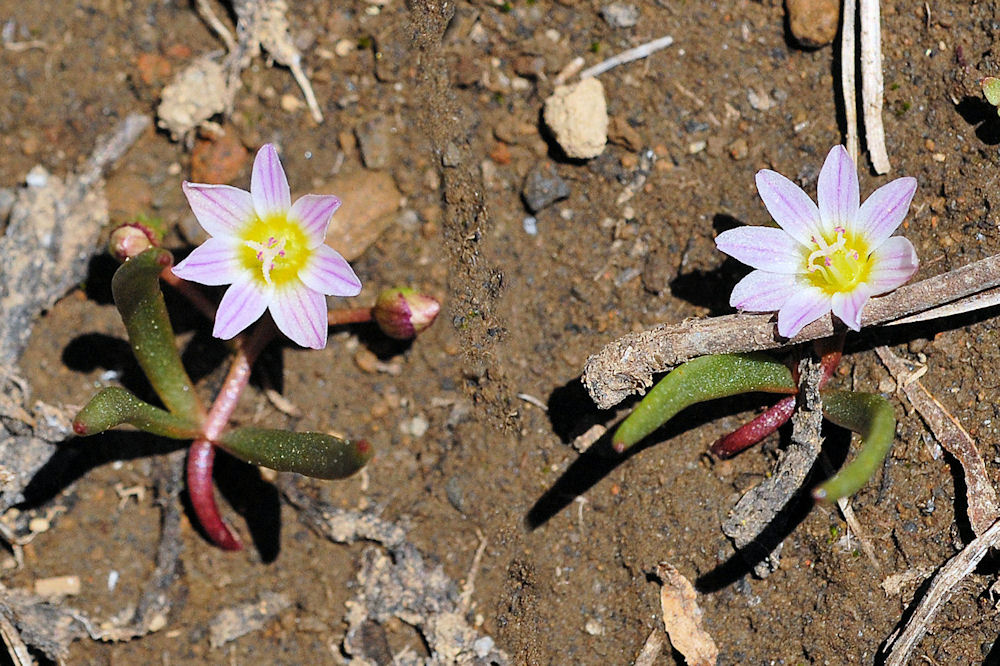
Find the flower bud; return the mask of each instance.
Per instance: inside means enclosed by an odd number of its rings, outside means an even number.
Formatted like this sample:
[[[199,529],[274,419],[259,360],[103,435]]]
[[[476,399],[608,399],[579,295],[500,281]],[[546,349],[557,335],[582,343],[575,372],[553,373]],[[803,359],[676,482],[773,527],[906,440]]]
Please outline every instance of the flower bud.
[[[123,262],[136,256],[151,247],[159,247],[162,235],[158,230],[156,224],[150,224],[148,219],[141,219],[136,221],[120,225],[112,231],[109,239],[108,248],[109,253],[119,261]]]
[[[382,331],[390,337],[402,340],[412,339],[432,324],[440,310],[440,303],[434,298],[421,294],[410,288],[392,288],[380,292],[372,311],[373,316]]]

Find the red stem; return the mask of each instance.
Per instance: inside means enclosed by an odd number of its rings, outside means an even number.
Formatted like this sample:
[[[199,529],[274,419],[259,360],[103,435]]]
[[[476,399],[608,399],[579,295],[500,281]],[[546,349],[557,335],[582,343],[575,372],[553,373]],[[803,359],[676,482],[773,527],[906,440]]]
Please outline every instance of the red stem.
[[[236,356],[219,393],[209,412],[202,429],[202,436],[194,441],[189,451],[187,466],[187,482],[189,496],[197,519],[214,544],[226,550],[242,550],[242,544],[222,518],[215,501],[212,477],[215,452],[213,444],[223,433],[235,408],[239,398],[249,381],[253,364],[260,352],[276,332],[268,320],[259,324],[248,337],[241,340]]]
[[[741,427],[716,441],[710,449],[711,453],[723,459],[731,457],[757,443],[775,431],[787,422],[794,412],[796,404],[797,395],[789,395]]]
[[[328,311],[328,325],[332,326],[359,323],[365,323],[371,321],[373,317],[372,312],[372,308],[349,308],[333,309]]]
[[[792,395],[786,397],[741,427],[716,441],[709,450],[722,459],[731,457],[757,443],[774,432],[788,421],[795,411],[797,396]],[[830,338],[816,342],[817,351],[821,354],[822,375],[819,381],[819,388],[823,387],[831,377],[841,359],[844,338],[843,335]]]
[[[212,473],[215,454],[214,446],[205,439],[198,439],[190,446],[187,462],[187,487],[192,507],[200,525],[212,542],[222,549],[233,551],[241,550],[243,545],[222,519],[215,501],[212,479]]]

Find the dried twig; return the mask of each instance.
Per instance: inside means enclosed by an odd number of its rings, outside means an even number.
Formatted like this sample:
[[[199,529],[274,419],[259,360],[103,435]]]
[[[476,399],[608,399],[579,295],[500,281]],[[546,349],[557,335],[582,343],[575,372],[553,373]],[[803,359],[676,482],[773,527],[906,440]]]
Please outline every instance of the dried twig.
[[[881,47],[879,0],[860,0],[859,22],[861,31],[860,38],[863,112],[867,147],[875,171],[880,174],[887,173],[891,168],[886,150],[884,130],[881,117],[883,104],[883,81]]]
[[[652,384],[652,375],[664,371],[694,357],[709,354],[743,352],[772,349],[833,335],[841,326],[835,327],[832,317],[827,315],[807,326],[791,340],[777,336],[773,313],[755,314],[741,313],[705,319],[695,319],[672,325],[663,324],[643,332],[629,334],[612,342],[587,360],[582,379],[593,400],[600,408],[609,408],[633,393],[642,392]],[[919,312],[926,318],[951,315],[955,306],[986,307],[994,302],[978,295],[1000,285],[1000,255],[994,255],[970,265],[903,287],[885,296],[874,298],[866,305],[862,319],[863,326],[909,322],[906,317]]]
[[[664,36],[620,53],[606,60],[580,72],[581,79],[597,76],[619,65],[624,64],[647,57],[657,51],[670,46],[674,41],[672,36]]]
[[[855,69],[856,44],[855,39],[855,16],[857,8],[857,0],[843,0],[841,38],[841,87],[845,111],[846,129],[846,150],[856,165],[859,147],[858,131]]]
[[[738,502],[722,525],[723,532],[731,539],[747,561],[754,565],[754,573],[762,579],[778,568],[779,548],[769,553],[748,550],[765,528],[772,524],[786,505],[801,489],[821,450],[822,438],[820,433],[823,419],[819,390],[819,385],[823,370],[817,362],[805,360],[800,363],[802,399],[799,404],[804,404],[793,417],[793,431],[789,447],[782,452],[773,474],[747,492]],[[760,555],[767,556],[762,562]]]
[[[862,550],[871,562],[876,571],[881,572],[881,568],[872,545],[856,516],[850,503],[850,498],[841,498],[836,502],[850,530],[854,532],[855,536],[860,544]]]
[[[1000,501],[974,441],[961,425],[922,384],[913,377],[913,372],[904,361],[885,346],[879,346],[874,350],[902,390],[941,444],[962,466],[965,477],[969,521],[975,533],[981,536],[1000,516]]]
[[[991,549],[1000,545],[1000,521],[997,521],[969,544],[942,567],[934,578],[926,594],[920,602],[901,633],[888,643],[888,651],[884,663],[888,666],[901,666],[908,663],[909,656],[928,628],[938,610],[951,596],[963,579],[971,573]]]

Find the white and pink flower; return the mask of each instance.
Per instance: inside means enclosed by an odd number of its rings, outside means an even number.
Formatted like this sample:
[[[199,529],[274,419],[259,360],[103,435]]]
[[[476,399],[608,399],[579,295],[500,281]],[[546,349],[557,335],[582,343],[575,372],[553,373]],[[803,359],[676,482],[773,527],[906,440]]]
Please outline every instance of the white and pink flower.
[[[207,285],[231,285],[220,301],[212,335],[224,339],[232,338],[269,311],[279,330],[299,345],[316,349],[325,347],[327,339],[327,312],[326,295],[355,296],[360,292],[361,282],[345,259],[324,243],[328,225],[341,202],[333,195],[305,195],[292,204],[288,182],[274,146],[268,143],[260,149],[255,158],[249,192],[225,185],[183,183],[183,190],[198,221],[211,237],[172,269],[180,278]]]
[[[870,297],[893,291],[911,278],[918,268],[917,254],[908,239],[891,235],[903,221],[918,184],[913,177],[899,178],[879,188],[861,205],[856,167],[843,146],[835,146],[829,153],[818,178],[818,207],[800,187],[772,170],[760,170],[756,176],[757,191],[778,227],[742,227],[726,231],[715,238],[718,249],[755,269],[734,287],[729,303],[740,310],[758,312],[778,311],[778,334],[791,338],[803,328],[830,311],[852,330],[860,330],[862,310]]]

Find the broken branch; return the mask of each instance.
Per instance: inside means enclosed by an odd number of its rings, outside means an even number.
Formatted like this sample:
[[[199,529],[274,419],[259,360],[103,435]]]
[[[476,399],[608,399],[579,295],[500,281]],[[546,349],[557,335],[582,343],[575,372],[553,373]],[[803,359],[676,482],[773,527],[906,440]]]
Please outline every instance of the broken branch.
[[[610,343],[587,360],[582,380],[598,408],[610,408],[633,393],[640,393],[653,384],[652,377],[694,357],[710,354],[746,352],[773,349],[833,335],[844,327],[827,315],[807,326],[792,339],[781,338],[777,333],[773,313],[754,314],[741,313],[705,319],[694,319],[671,325],[663,324],[643,332],[629,334]],[[977,262],[919,282],[901,287],[892,293],[873,299],[866,305],[862,319],[862,326],[910,323],[909,315],[920,313],[921,318],[927,319],[952,315],[957,307],[977,308],[991,306],[995,300],[981,297],[981,293],[1000,286],[1000,255],[994,255]]]

